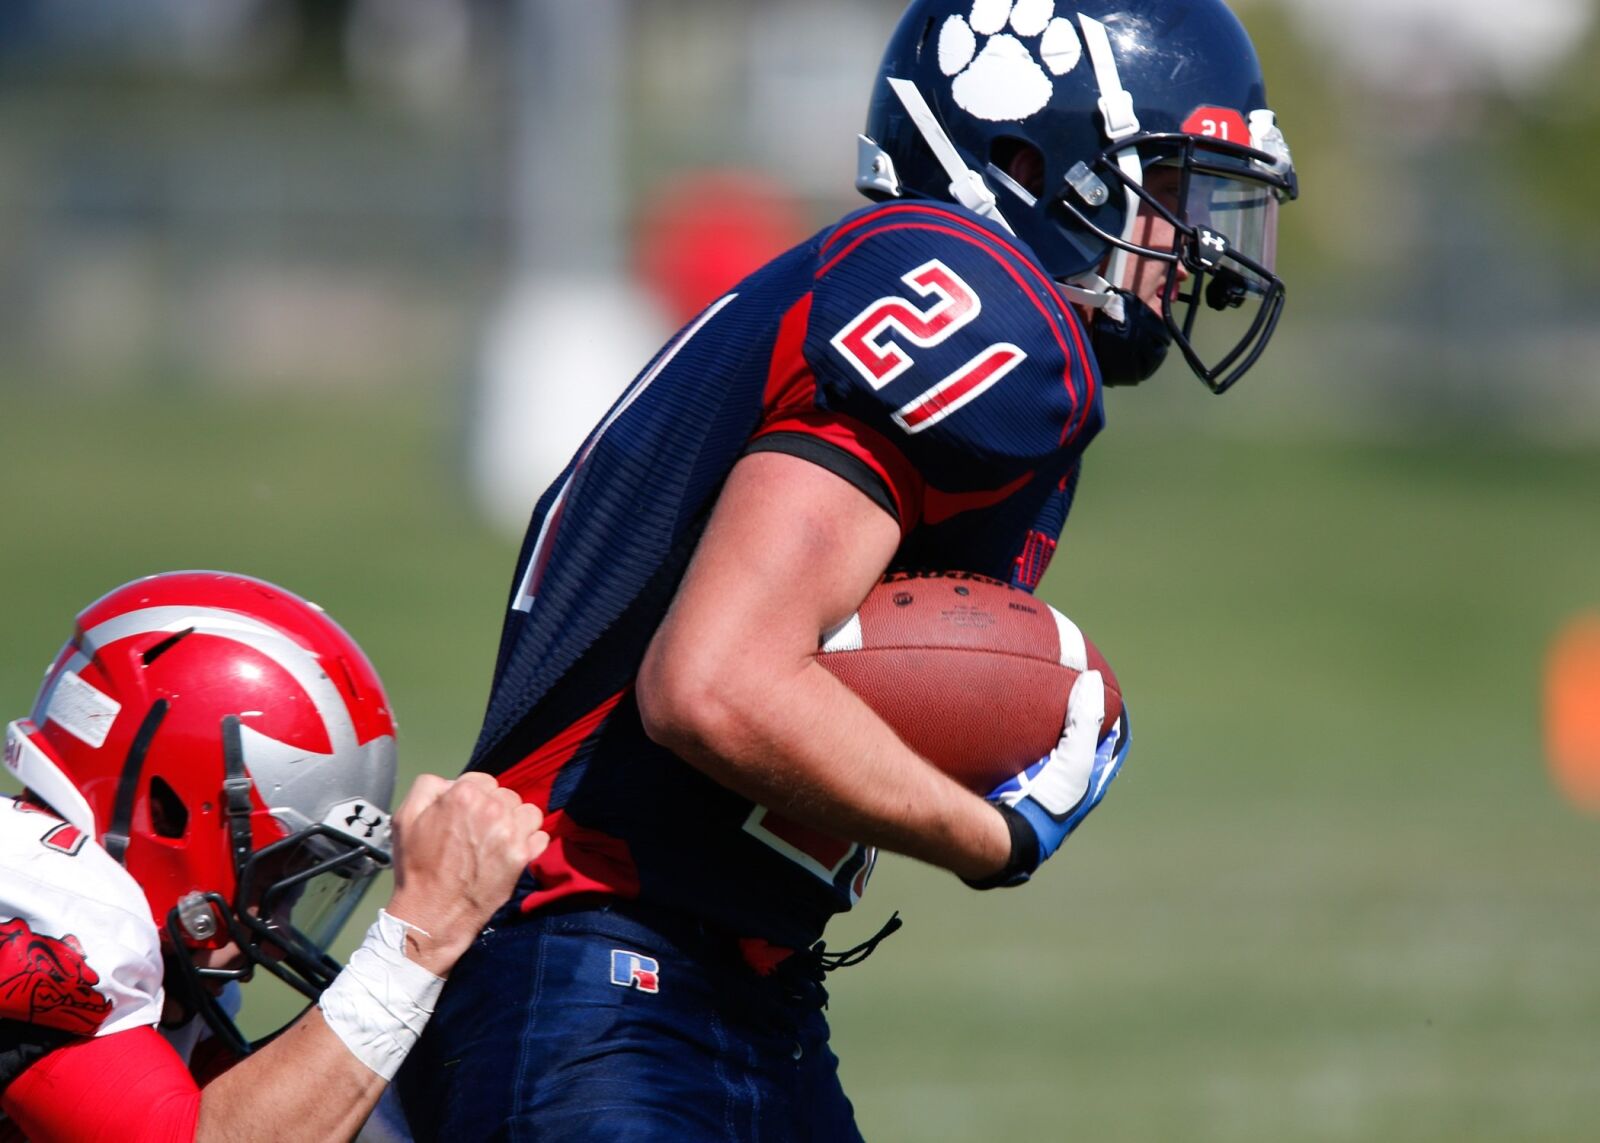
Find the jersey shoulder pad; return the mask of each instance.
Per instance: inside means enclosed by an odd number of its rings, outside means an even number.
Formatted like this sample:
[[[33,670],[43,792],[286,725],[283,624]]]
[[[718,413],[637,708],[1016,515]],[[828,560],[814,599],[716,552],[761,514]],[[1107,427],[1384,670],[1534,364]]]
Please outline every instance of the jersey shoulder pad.
[[[1096,385],[1081,326],[1032,256],[1014,238],[960,208],[934,203],[883,203],[845,219],[821,242],[804,353],[816,380],[822,407],[861,420],[896,443],[931,482],[945,488],[1003,481],[1042,464],[1098,415]]]
[[[68,823],[10,798],[0,798],[0,866],[6,873],[0,884],[0,1017],[80,1036],[98,1036],[158,1022],[161,1013],[163,968],[158,932],[139,884],[102,848]]]

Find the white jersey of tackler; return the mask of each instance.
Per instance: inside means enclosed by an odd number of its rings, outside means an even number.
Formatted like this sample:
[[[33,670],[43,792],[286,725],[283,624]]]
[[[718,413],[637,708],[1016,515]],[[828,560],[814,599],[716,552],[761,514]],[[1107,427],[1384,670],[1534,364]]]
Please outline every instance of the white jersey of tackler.
[[[159,1022],[163,1001],[163,970],[159,935],[144,894],[130,875],[97,842],[61,819],[9,797],[0,797],[0,1017],[86,1036],[101,1036]]]

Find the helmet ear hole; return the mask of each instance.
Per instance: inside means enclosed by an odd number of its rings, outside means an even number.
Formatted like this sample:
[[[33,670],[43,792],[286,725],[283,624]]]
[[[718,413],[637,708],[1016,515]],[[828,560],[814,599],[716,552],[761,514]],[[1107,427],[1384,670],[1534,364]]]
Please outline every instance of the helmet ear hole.
[[[188,811],[180,797],[165,780],[158,776],[151,779],[149,791],[149,802],[153,832],[160,837],[170,839],[181,839],[186,834]]]
[[[1045,185],[1046,158],[1037,147],[1023,140],[1010,137],[1001,137],[994,140],[990,152],[990,162],[1036,199],[1043,196]]]

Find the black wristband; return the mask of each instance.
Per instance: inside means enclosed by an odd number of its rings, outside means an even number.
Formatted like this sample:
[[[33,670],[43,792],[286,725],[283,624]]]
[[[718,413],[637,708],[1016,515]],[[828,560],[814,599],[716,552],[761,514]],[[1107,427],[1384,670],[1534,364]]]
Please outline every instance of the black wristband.
[[[1010,834],[1011,852],[1005,865],[989,877],[977,880],[961,879],[971,888],[981,890],[1019,885],[1027,881],[1038,865],[1039,842],[1033,827],[1022,814],[1009,805],[997,802],[992,804],[1005,820]]]

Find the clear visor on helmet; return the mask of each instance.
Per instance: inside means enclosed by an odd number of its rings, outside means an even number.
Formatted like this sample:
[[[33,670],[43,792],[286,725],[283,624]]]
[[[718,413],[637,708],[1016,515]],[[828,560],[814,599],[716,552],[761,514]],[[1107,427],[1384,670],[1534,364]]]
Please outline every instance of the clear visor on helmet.
[[[1264,270],[1268,275],[1275,274],[1279,204],[1279,192],[1265,183],[1197,170],[1190,170],[1181,217],[1191,225],[1213,231],[1223,236],[1235,258],[1231,261],[1250,292],[1256,294],[1264,293],[1269,283],[1256,269]]]
[[[261,888],[257,916],[271,934],[282,934],[284,948],[297,945],[325,953],[359,903],[379,870],[379,865],[358,846],[333,833],[317,832],[262,851],[254,864],[252,881]],[[275,943],[269,935],[262,945],[268,952]]]

